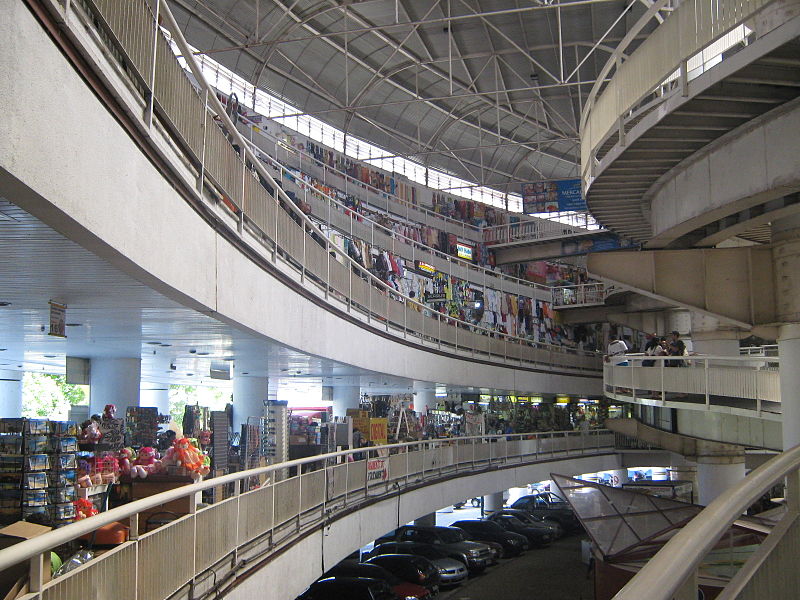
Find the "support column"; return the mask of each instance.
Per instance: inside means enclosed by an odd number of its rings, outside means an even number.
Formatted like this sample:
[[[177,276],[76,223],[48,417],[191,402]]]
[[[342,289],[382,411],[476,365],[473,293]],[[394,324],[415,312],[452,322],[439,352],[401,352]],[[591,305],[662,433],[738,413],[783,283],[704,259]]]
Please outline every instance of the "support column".
[[[145,407],[157,407],[159,414],[169,414],[169,384],[164,384],[150,383],[142,382],[140,389],[140,406]]]
[[[359,409],[360,401],[360,395],[361,391],[360,386],[333,386],[331,395],[333,412],[334,416],[342,417],[346,415],[346,409]]]
[[[233,382],[233,405],[232,416],[234,433],[241,432],[241,425],[247,423],[247,418],[253,416],[259,417],[264,415],[264,401],[269,399],[269,380],[265,377],[234,375]]]
[[[778,339],[779,355],[781,360],[780,377],[783,440],[784,451],[800,444],[800,400],[796,393],[800,388],[800,371],[797,367],[800,359],[800,271],[800,215],[795,215],[772,223],[773,258],[776,304],[778,321],[783,323],[779,329]]]
[[[691,316],[691,336],[692,350],[699,354],[719,356],[739,356],[739,340],[741,333],[738,329],[725,327],[719,320],[713,317],[693,312]]]
[[[0,418],[7,418],[20,417],[22,412],[22,382],[23,372],[19,371],[0,370]]]
[[[117,417],[124,417],[127,407],[138,407],[140,399],[141,369],[141,358],[92,358],[90,373],[90,414],[102,414],[104,407],[108,404],[115,404],[117,411]]]
[[[425,414],[427,410],[435,410],[437,403],[435,392],[435,384],[431,383],[415,381],[413,385],[414,403],[414,410],[418,413]]]
[[[745,476],[744,453],[739,457],[728,456],[724,457],[698,457],[697,468],[697,479],[698,487],[697,502],[701,505],[706,506],[733,485],[741,481]]]
[[[610,471],[612,487],[621,487],[628,482],[628,473],[627,469],[619,469]]]
[[[435,512],[423,516],[419,518],[414,520],[414,525],[418,526],[429,527],[436,526],[436,514]]]
[[[490,494],[483,497],[484,501],[484,513],[489,514],[499,511],[503,509],[503,491]]]

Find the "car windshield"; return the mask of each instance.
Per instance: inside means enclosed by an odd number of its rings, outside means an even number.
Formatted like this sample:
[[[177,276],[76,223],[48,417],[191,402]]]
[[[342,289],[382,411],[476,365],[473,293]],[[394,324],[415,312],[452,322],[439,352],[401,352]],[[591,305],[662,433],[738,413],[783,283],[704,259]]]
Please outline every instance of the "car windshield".
[[[502,519],[505,523],[510,525],[513,527],[525,527],[526,525],[521,520],[514,516],[503,516]]]
[[[541,495],[541,497],[545,499],[548,503],[554,504],[557,503],[561,504],[565,504],[566,502],[565,500],[552,492],[549,492]]]
[[[440,540],[444,543],[455,543],[465,541],[465,537],[463,532],[457,529],[452,528],[444,528],[437,530]]]
[[[424,557],[433,560],[447,558],[447,555],[439,550],[431,546],[419,546],[415,548],[413,553]],[[398,551],[402,551],[402,548],[398,548]]]

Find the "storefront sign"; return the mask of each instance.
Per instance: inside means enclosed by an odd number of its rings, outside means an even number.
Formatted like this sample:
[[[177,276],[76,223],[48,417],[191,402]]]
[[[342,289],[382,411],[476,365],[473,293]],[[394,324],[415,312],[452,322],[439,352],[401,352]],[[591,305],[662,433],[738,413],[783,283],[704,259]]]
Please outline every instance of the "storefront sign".
[[[426,301],[430,302],[437,301],[441,301],[446,299],[446,294],[444,293],[426,293],[425,298]]]
[[[50,301],[49,304],[50,308],[49,325],[49,335],[64,338],[66,337],[66,305]]]
[[[565,179],[567,180],[543,181],[522,184],[523,212],[530,214],[552,212],[586,210],[586,204],[582,195],[580,179]]]
[[[389,477],[389,466],[388,459],[381,458],[367,459],[367,482],[388,481]]]
[[[112,419],[102,419],[99,426],[101,436],[101,442],[103,446],[107,446],[109,450],[119,450],[124,447],[125,421],[119,417]]]
[[[388,418],[370,418],[369,433],[369,440],[373,442],[377,446],[388,444]]]
[[[426,276],[431,277],[436,274],[436,268],[429,264],[419,260],[415,260],[415,270],[419,273]]]
[[[473,260],[473,247],[469,245],[458,242],[456,245],[458,257],[467,260]]]
[[[362,441],[369,441],[370,425],[370,421],[369,417],[352,417],[353,431],[358,430],[362,435]]]

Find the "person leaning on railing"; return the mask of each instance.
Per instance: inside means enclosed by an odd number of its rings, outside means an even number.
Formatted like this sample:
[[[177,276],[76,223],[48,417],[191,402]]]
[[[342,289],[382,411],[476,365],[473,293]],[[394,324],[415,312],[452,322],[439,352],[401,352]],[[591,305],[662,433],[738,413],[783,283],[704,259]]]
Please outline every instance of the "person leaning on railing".
[[[628,362],[625,358],[625,355],[628,351],[628,345],[615,334],[611,334],[610,340],[605,358],[605,362],[610,362],[616,366],[628,366]]]

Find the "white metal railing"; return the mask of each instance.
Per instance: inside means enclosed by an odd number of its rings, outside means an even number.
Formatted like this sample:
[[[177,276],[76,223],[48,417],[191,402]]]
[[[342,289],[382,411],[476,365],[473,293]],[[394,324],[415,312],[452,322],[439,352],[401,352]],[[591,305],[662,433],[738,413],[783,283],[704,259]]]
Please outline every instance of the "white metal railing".
[[[778,357],[778,347],[777,343],[772,345],[768,345],[748,347],[740,347],[740,356],[759,356]]]
[[[197,199],[208,203],[207,192],[223,201],[209,204],[212,214],[221,221],[233,224],[244,245],[258,244],[268,259],[285,273],[289,269],[300,284],[344,313],[402,339],[414,338],[418,344],[468,357],[484,357],[503,364],[556,366],[572,370],[599,370],[598,354],[537,342],[528,338],[505,334],[431,310],[416,299],[406,297],[350,258],[345,251],[333,244],[310,218],[301,211],[283,191],[237,129],[200,70],[166,3],[156,2],[153,13],[147,0],[133,0],[123,3],[106,0],[86,0],[67,2],[60,0],[41,0],[57,14],[57,19],[67,27],[83,19],[91,27],[98,22],[102,36],[125,63],[145,103],[145,129],[161,123],[184,154],[185,163],[197,169]],[[199,93],[186,75],[158,25],[162,20],[202,89]],[[68,19],[65,10],[76,14]]]
[[[202,590],[209,598],[225,594],[208,581],[228,581],[225,571],[235,575],[290,544],[309,531],[389,494],[472,474],[543,461],[610,453],[614,447],[614,434],[606,430],[595,430],[485,436],[429,440],[336,452],[239,472],[178,488],[117,507],[103,513],[0,550],[0,571],[26,561],[30,564],[30,593],[25,600],[84,600],[91,589],[91,598],[164,599],[190,585],[193,591],[192,598],[199,598]],[[53,548],[75,541],[105,525],[118,522],[129,523],[129,540],[73,571],[46,583],[42,575],[43,559]],[[152,531],[145,531],[142,515],[183,500],[188,513]],[[199,503],[201,492],[228,490],[227,497],[210,505]]]
[[[566,222],[543,219],[522,220],[483,228],[483,241],[488,244],[499,244],[532,240],[543,240],[569,237],[577,234],[602,231],[602,227],[593,220],[587,211],[573,214],[568,218],[562,217]]]
[[[703,64],[716,57],[706,57],[702,51],[741,25],[771,0],[710,0],[704,3],[682,2],[627,58],[628,48],[643,29],[667,4],[667,0],[655,0],[637,23],[631,28],[612,54],[601,72],[586,101],[581,117],[581,158],[583,185],[586,190],[591,184],[597,162],[596,153],[610,137],[617,133],[620,144],[624,145],[626,123],[638,116],[633,109],[652,96],[657,104],[667,97],[657,93],[665,83],[673,82],[677,89],[685,89],[689,79],[689,71],[699,55]],[[604,82],[613,68],[615,74],[604,87]],[[671,77],[677,70],[680,75],[672,81]],[[652,110],[654,106],[652,102],[647,105],[647,110]],[[726,47],[718,50],[720,59]]]
[[[744,564],[716,598],[720,600],[754,600],[768,598],[797,598],[797,592],[797,551],[799,531],[798,518],[800,507],[800,446],[796,446],[769,460],[718,497],[671,538],[661,550],[614,596],[614,600],[694,600],[698,599],[698,571],[704,558],[712,550],[729,528],[752,504],[785,478],[787,482],[786,490],[787,510],[758,549]]]
[[[564,307],[575,307],[603,305],[606,297],[605,285],[602,283],[588,283],[570,286],[558,286],[552,288],[552,303],[555,308]]]
[[[637,354],[628,354],[624,356],[609,357],[609,361],[604,366],[604,384],[606,393],[614,397],[623,397],[635,402],[640,401],[678,402],[703,406],[707,409],[724,406],[763,413],[779,413],[781,398],[778,357],[756,357],[692,355],[681,357],[660,356],[654,357]],[[617,364],[623,361],[628,364]]]

